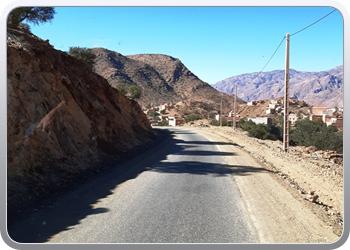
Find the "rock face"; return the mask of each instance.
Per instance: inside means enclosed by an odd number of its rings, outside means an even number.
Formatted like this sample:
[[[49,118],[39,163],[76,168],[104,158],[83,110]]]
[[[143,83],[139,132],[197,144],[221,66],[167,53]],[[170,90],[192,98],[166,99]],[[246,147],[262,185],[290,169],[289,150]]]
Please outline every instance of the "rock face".
[[[106,78],[111,86],[115,86],[119,83],[124,83],[128,85],[136,85],[140,87],[143,93],[142,97],[138,102],[144,106],[149,104],[154,105],[161,105],[165,103],[174,103],[182,101],[191,101],[214,106],[216,110],[223,98],[223,109],[228,110],[233,108],[233,96],[219,92],[210,85],[202,81],[195,75],[178,59],[167,55],[155,54],[143,54],[124,56],[119,53],[102,48],[93,48],[92,51],[97,56],[94,69],[97,73]],[[244,103],[239,98],[237,103]]]
[[[327,71],[317,72],[303,72],[290,69],[290,84],[289,95],[295,99],[306,102],[311,105],[325,104],[328,108],[341,107],[343,106],[343,66],[339,66]],[[238,87],[238,97],[247,102],[268,99],[272,99],[284,96],[284,70],[274,70],[276,71],[262,72],[256,79],[257,73],[249,73],[231,77],[223,80],[213,85],[214,88],[225,93],[234,93],[234,87],[236,83]]]
[[[10,205],[13,197],[21,197],[25,200],[29,200],[50,189],[58,189],[61,185],[81,172],[93,167],[106,156],[111,155],[117,156],[151,140],[154,136],[146,117],[136,101],[130,100],[111,87],[105,79],[91,70],[88,66],[63,52],[53,49],[49,43],[30,34],[8,29],[7,42],[7,144],[8,201]]]

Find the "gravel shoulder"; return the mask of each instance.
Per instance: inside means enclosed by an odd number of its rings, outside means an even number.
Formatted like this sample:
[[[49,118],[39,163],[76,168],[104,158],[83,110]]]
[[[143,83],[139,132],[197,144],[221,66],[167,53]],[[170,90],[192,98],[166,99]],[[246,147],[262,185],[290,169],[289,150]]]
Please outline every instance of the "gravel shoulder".
[[[238,130],[234,131],[230,128],[221,127],[185,127],[205,136],[209,139],[216,142],[222,152],[233,152],[244,157],[240,166],[249,166],[257,169],[249,174],[232,176],[236,181],[244,201],[257,230],[262,243],[332,243],[337,241],[342,234],[343,228],[343,167],[310,154],[306,154],[302,147],[291,147],[289,153],[283,152],[281,143],[274,141],[264,141],[248,137],[246,133]],[[226,156],[226,163],[231,165],[235,156]]]

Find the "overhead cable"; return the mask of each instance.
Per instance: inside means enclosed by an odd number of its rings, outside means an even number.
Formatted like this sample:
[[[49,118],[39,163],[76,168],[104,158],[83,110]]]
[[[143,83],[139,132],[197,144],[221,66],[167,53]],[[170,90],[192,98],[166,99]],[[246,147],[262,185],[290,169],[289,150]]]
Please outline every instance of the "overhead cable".
[[[282,40],[278,46],[275,51],[272,55],[268,61],[262,69],[258,74],[249,84],[253,82],[262,72],[269,63],[276,53],[282,44],[286,37],[284,36]]]
[[[290,37],[299,33],[303,31],[317,23],[333,13],[334,12],[337,10],[334,10],[332,11],[326,15],[319,19],[313,23],[298,31],[290,35]],[[263,68],[258,74],[249,84],[251,84],[262,72],[269,63],[276,53],[285,39],[286,37],[285,35],[275,51],[270,58]]]
[[[331,14],[337,10],[333,10],[333,11],[329,13],[313,23],[298,31],[290,35],[291,36],[292,36],[310,27],[317,23]]]

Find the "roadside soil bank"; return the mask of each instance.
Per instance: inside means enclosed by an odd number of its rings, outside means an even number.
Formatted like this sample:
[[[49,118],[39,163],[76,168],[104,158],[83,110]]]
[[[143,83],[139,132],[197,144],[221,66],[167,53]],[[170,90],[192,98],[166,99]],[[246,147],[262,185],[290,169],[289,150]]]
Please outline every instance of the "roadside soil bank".
[[[282,143],[277,141],[265,141],[249,137],[245,132],[225,127],[196,127],[192,125],[192,127],[186,126],[182,129],[190,129],[205,136],[213,142],[230,142],[230,144],[222,144],[218,145],[222,152],[231,152],[243,156],[240,166],[250,166],[258,169],[246,175],[233,176],[240,190],[241,194],[257,230],[262,243],[332,243],[338,240],[342,234],[343,228],[343,167],[320,157],[313,153],[305,152],[305,147],[291,147],[288,153],[283,152]],[[233,167],[237,163],[237,159],[232,159],[236,156],[225,156],[227,163]],[[261,171],[262,167],[266,171]]]

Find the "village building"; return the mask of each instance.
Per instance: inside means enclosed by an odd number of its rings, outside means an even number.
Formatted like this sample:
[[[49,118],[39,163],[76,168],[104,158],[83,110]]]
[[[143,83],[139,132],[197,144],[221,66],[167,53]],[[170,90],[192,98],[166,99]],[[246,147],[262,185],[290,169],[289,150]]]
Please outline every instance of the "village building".
[[[324,105],[319,105],[312,107],[312,114],[315,115],[322,115],[323,110],[324,111],[327,111],[327,107]]]
[[[228,117],[234,117],[234,112],[232,111],[230,111],[228,115]],[[236,121],[238,119],[239,120],[240,119],[240,115],[236,113]]]
[[[298,118],[296,114],[292,113],[290,113],[288,117],[288,119],[290,122],[291,126],[294,126],[296,121],[298,120]]]
[[[271,104],[279,104],[282,103],[278,100],[272,99],[271,102]]]
[[[269,108],[266,110],[266,114],[273,114],[277,111],[275,109]]]
[[[252,102],[248,102],[247,105],[249,106],[253,106],[257,104],[257,102],[255,101],[250,101]]]
[[[323,121],[327,126],[333,125],[332,126],[336,127],[336,129],[341,130],[343,130],[343,120],[344,119],[331,116],[325,114],[321,115],[314,115],[314,114],[310,116],[310,120],[312,121],[319,120]]]
[[[276,109],[278,105],[274,103],[270,103],[268,107],[268,108],[272,109]]]
[[[165,111],[169,110],[174,109],[174,106],[169,104],[165,104],[161,106],[161,110],[165,110]]]
[[[144,112],[147,116],[150,112],[154,112],[157,110],[155,108],[151,108],[149,109],[148,109],[142,112]]]
[[[341,118],[336,118],[335,122],[334,119],[331,125],[333,126],[338,130],[343,130],[343,119]]]
[[[216,113],[215,118],[217,121],[220,121],[221,118],[226,118],[228,117],[223,115],[217,114]]]
[[[266,114],[273,114],[282,112],[282,110],[283,110],[281,106],[283,105],[280,103],[284,101],[282,100],[283,101],[279,100],[275,100],[273,98],[270,102],[268,108],[267,106]]]
[[[217,114],[215,115],[215,119],[218,121],[220,121],[220,118],[224,119],[228,121],[231,121],[232,123],[233,119],[233,114],[234,116],[233,112],[230,112],[229,115],[221,115]],[[240,119],[240,115],[238,114],[236,114],[236,121],[238,122]]]
[[[312,121],[319,120],[323,121],[323,117],[327,115],[317,114],[312,114],[309,119]]]
[[[294,106],[298,104],[298,102],[296,100],[289,98],[289,104],[290,106]],[[281,103],[280,101],[281,105],[284,105],[284,100],[285,99],[281,100]]]
[[[161,121],[166,120],[167,120],[168,116],[166,115],[160,115],[158,116]]]
[[[274,110],[278,113],[282,112],[282,108],[280,107],[278,107]]]
[[[334,109],[329,109],[325,111],[321,111],[321,114],[324,115],[333,116],[334,111],[332,110]]]
[[[169,122],[169,126],[179,126],[183,124],[184,123],[184,119],[176,117],[169,117],[168,122]]]
[[[256,124],[265,124],[269,126],[270,128],[272,125],[272,119],[269,117],[257,117],[255,118],[250,118],[246,119],[249,121],[250,120],[254,122]]]

